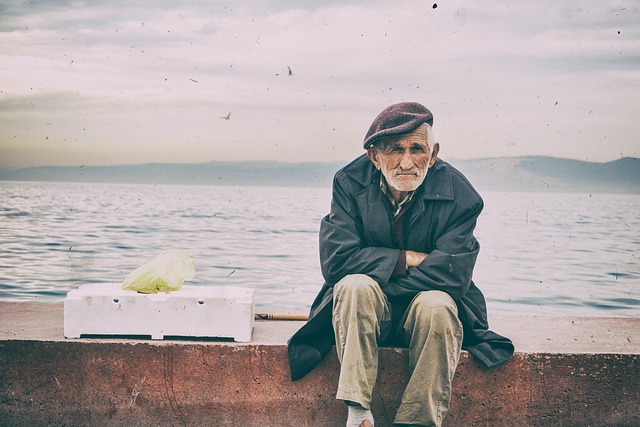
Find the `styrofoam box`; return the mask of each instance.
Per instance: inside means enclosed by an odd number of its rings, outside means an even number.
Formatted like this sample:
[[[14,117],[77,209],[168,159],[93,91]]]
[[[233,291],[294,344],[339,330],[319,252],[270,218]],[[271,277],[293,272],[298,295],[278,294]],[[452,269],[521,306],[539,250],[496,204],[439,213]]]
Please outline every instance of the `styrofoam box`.
[[[121,289],[120,284],[89,284],[68,292],[64,302],[64,333],[66,338],[79,338],[83,335],[150,335],[152,339],[162,339],[167,336],[231,338],[239,342],[250,342],[254,321],[254,289],[239,287],[184,286],[179,290],[168,293],[146,294]]]

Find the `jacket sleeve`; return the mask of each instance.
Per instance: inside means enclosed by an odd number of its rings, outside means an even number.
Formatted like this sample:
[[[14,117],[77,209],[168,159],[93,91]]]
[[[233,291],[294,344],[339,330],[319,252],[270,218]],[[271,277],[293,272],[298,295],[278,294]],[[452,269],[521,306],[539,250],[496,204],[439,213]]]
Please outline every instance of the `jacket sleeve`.
[[[364,274],[369,276],[380,283],[389,281],[393,274],[400,254],[400,249],[367,246],[364,237],[362,219],[354,197],[355,193],[351,183],[342,173],[338,172],[334,178],[333,187],[333,195],[330,213],[321,221],[320,232],[320,257],[322,274],[326,282],[331,286],[346,276],[353,274]]]
[[[383,291],[390,297],[412,297],[419,292],[430,290],[439,290],[448,293],[456,302],[465,295],[471,283],[473,270],[479,251],[479,244],[473,234],[478,217],[483,207],[482,199],[478,197],[472,197],[472,203],[457,202],[451,213],[444,232],[435,239],[435,247],[418,267],[408,268],[406,276],[382,283]],[[417,229],[409,232],[419,232]]]

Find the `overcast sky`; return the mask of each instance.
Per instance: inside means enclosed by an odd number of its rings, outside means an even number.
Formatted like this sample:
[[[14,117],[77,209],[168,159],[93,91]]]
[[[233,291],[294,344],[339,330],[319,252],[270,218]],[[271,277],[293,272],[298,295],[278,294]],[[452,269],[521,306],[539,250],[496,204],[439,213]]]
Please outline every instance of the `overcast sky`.
[[[0,166],[79,165],[260,160],[305,161],[347,161],[362,152],[361,142],[371,121],[384,107],[399,101],[419,101],[431,109],[435,117],[434,132],[444,158],[544,155],[605,162],[624,156],[640,157],[640,3],[636,1],[575,0],[457,1],[306,1],[264,0],[238,1],[21,1],[3,0],[0,6]]]

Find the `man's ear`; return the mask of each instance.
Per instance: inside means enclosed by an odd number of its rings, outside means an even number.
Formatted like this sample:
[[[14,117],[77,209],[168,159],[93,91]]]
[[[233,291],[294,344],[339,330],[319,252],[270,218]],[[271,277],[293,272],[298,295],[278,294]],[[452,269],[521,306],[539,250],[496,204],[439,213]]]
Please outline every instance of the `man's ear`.
[[[380,164],[378,160],[378,155],[380,154],[378,150],[374,148],[370,148],[368,149],[367,150],[367,155],[374,165],[375,165],[376,169],[380,170]]]
[[[433,148],[431,156],[428,167],[432,167],[436,160],[440,149],[439,143],[435,143],[433,147]]]

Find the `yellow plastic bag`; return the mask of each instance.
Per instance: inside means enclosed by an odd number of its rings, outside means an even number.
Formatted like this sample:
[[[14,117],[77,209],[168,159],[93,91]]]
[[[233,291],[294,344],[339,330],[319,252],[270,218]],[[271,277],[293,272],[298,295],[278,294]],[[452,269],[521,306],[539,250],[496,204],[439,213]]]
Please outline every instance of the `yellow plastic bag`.
[[[128,275],[125,279],[122,285],[122,289],[135,291],[147,294],[154,294],[160,292],[168,292],[179,290],[185,280],[191,280],[195,275],[195,263],[189,256],[178,250],[165,250],[158,255],[155,259],[139,267]]]

